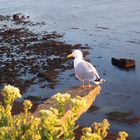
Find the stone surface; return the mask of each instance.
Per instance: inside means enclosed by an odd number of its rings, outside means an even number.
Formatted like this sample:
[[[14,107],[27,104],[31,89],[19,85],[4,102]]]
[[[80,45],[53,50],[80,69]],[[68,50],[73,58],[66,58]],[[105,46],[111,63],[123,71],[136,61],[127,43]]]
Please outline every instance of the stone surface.
[[[13,16],[13,20],[17,21],[21,20],[20,19],[19,15],[15,14]]]
[[[84,89],[80,87],[81,88],[77,87],[73,88],[67,91],[67,93],[71,94],[73,98],[74,97],[77,96],[77,95],[82,97],[82,98],[86,100],[86,106],[81,108],[80,109],[78,113],[78,115],[77,119],[84,113],[88,110],[95,100],[97,95],[100,93],[101,88],[100,86],[96,86],[93,88],[88,88]],[[66,123],[65,122],[67,119],[68,118],[72,116],[73,114],[71,110],[68,110],[65,115],[61,118],[62,122],[62,123]]]
[[[41,97],[39,96],[32,96],[30,95],[25,98],[23,99],[29,100],[33,102],[34,101],[41,101]]]
[[[88,110],[95,100],[97,95],[100,93],[101,88],[98,84],[98,86],[94,86],[90,88],[89,88],[73,87],[63,92],[64,93],[68,93],[72,96],[71,97],[79,96],[86,100],[86,106],[81,108],[78,113],[78,115],[77,119],[79,118],[81,114],[82,114]],[[57,105],[54,99],[52,98],[51,98],[42,104],[38,105],[38,106],[35,112],[34,113],[35,116],[38,116],[39,111],[42,109],[49,109],[51,107],[57,108]],[[64,123],[67,118],[73,115],[72,111],[68,109],[65,110],[67,110],[65,114],[61,119],[63,123]]]
[[[89,109],[95,100],[97,95],[100,93],[101,88],[98,84],[98,86],[94,86],[90,88],[73,87],[63,92],[64,93],[68,93],[72,96],[70,97],[74,97],[78,96],[82,97],[82,99],[86,101],[86,106],[82,107],[78,110],[77,115],[75,118],[75,121],[84,113]],[[39,111],[42,109],[46,109],[46,110],[50,108],[51,107],[57,108],[57,106],[56,101],[52,98],[51,98],[42,104],[38,105],[37,109],[36,110],[33,114],[37,117],[39,115]],[[74,115],[72,111],[69,108],[69,106],[66,106],[65,111],[66,109],[66,113],[60,118],[62,125],[66,126],[65,125],[65,122],[66,124],[68,118],[72,117]],[[63,130],[62,130],[60,135],[63,135]]]

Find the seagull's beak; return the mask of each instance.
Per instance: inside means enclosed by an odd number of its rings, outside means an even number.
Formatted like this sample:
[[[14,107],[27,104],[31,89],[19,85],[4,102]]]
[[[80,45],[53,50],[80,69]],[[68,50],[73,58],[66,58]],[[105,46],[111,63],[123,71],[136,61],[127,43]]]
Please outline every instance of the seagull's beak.
[[[73,57],[73,56],[74,55],[70,54],[66,57],[68,58]]]

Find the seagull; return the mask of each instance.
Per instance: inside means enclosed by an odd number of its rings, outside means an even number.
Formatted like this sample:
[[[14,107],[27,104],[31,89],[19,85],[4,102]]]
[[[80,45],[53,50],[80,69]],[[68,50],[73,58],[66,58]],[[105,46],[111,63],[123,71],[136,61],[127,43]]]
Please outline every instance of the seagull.
[[[91,82],[94,82],[96,85],[101,84],[104,82],[105,82],[105,80],[100,78],[100,77],[96,69],[92,64],[88,62],[83,59],[83,53],[79,50],[74,50],[73,53],[68,55],[67,58],[74,57],[74,65],[75,75],[81,82],[82,80],[82,88],[83,88],[87,87],[85,85],[85,81],[88,81],[88,86],[90,89],[91,85]]]

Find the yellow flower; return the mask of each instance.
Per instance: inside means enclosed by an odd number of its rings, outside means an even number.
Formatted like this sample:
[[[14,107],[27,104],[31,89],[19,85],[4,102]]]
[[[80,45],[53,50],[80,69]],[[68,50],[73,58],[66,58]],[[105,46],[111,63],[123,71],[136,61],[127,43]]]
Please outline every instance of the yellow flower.
[[[12,106],[8,104],[6,107],[5,112],[6,117],[7,116],[11,115],[11,112]]]
[[[41,140],[41,136],[38,134],[34,134],[36,135],[32,135],[32,139],[35,140]]]
[[[44,117],[45,116],[46,118],[47,114],[47,110],[42,109],[42,110],[39,111],[39,115]]]
[[[23,103],[25,109],[29,109],[27,110],[31,109],[32,105],[32,102],[29,100],[25,100]]]
[[[77,97],[72,99],[71,100],[71,101],[73,105],[71,106],[73,106],[72,109],[73,112],[76,112],[83,107],[87,106],[86,105],[86,100],[82,100],[84,99]]]
[[[122,135],[124,137],[128,137],[128,133],[124,131],[119,132],[119,135]]]
[[[84,133],[91,133],[92,131],[91,127],[85,127],[87,128],[83,128],[82,131]]]
[[[59,93],[55,94],[52,98],[56,99],[57,101],[61,95],[60,91]]]
[[[118,140],[126,140],[127,136],[128,138],[128,133],[124,131],[120,131],[122,132],[119,132],[119,138],[116,139]]]
[[[103,122],[103,126],[105,126],[107,128],[111,127],[110,126],[110,125],[107,119],[104,119]]]
[[[69,101],[71,96],[70,94],[66,93],[64,94],[62,94],[65,99],[65,101]]]
[[[0,103],[0,113],[4,113],[4,108]]]
[[[59,103],[64,103],[69,101],[71,96],[70,94],[66,93],[65,94],[57,93],[57,94],[52,97],[52,98],[56,99]]]
[[[10,85],[5,85],[7,86],[4,86],[3,92],[3,96],[6,97],[12,96],[14,99],[19,98],[21,98],[21,96],[20,92],[18,88]]]
[[[21,117],[22,116],[18,115],[13,117],[14,119],[14,124],[17,126],[21,123],[22,119],[21,121]]]
[[[0,135],[3,136],[7,133],[8,129],[8,127],[0,127]]]
[[[107,119],[105,119],[100,123],[94,122],[92,125],[95,135],[96,134],[100,135],[102,138],[103,139],[107,136],[109,127],[110,125]]]
[[[33,124],[34,126],[38,126],[40,124],[41,120],[40,118],[36,117],[33,119]]]
[[[54,114],[58,116],[59,114],[59,113],[58,109],[51,107],[50,108],[50,109]]]

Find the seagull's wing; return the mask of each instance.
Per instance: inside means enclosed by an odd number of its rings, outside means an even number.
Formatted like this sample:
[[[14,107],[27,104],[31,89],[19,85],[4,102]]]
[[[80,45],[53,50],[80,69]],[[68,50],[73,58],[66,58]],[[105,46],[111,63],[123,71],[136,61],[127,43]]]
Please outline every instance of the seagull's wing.
[[[90,72],[94,74],[94,76],[95,74],[97,78],[100,79],[100,77],[95,67],[90,63],[86,61],[85,61],[87,66],[88,66]]]

